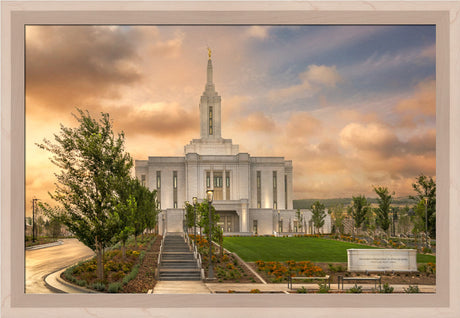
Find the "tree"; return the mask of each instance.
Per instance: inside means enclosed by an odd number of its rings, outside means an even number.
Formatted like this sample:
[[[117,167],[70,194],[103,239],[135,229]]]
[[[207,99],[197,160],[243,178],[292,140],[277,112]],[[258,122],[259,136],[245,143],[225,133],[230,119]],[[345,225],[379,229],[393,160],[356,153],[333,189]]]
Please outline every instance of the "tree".
[[[52,219],[46,221],[45,224],[45,226],[47,230],[47,235],[50,236],[55,239],[60,236],[61,232],[61,224],[58,219],[54,218],[50,218]]]
[[[185,204],[185,211],[186,225],[187,229],[190,229],[195,227],[196,226],[195,221],[196,221],[195,208],[193,205],[187,202]]]
[[[197,205],[197,212],[200,216],[199,224],[200,228],[203,228],[203,233],[208,236],[208,240],[210,239],[209,230],[209,204],[207,200],[205,200]],[[213,205],[211,203],[211,212],[212,228],[213,230],[211,234],[211,239],[214,241],[219,242],[220,229],[217,225],[217,223],[220,219],[220,217],[217,213]]]
[[[401,233],[406,234],[409,232],[411,223],[410,220],[409,211],[409,207],[406,205],[404,208],[400,209],[398,223],[398,231]]]
[[[301,213],[300,209],[297,209],[296,211],[297,227],[299,232],[302,232],[303,224],[303,215]]]
[[[418,205],[421,200],[427,200],[427,210],[428,228],[428,232],[431,237],[436,237],[436,183],[432,177],[427,177],[422,172],[416,179],[415,183],[412,184],[413,189],[416,193],[416,196],[408,196]],[[425,229],[420,230],[425,232]]]
[[[355,230],[360,228],[364,221],[369,208],[369,206],[367,200],[363,195],[360,195],[356,197],[352,196],[352,206],[350,206],[349,211],[349,212],[352,217],[354,221],[354,228]]]
[[[103,250],[118,232],[120,219],[118,205],[127,203],[120,202],[122,195],[121,190],[129,184],[130,176],[130,170],[133,165],[130,155],[124,151],[124,135],[122,131],[116,137],[112,129],[112,125],[108,113],[102,113],[99,120],[93,119],[88,112],[77,109],[78,115],[73,115],[79,125],[75,128],[68,128],[61,125],[59,134],[54,134],[54,142],[44,139],[43,143],[36,145],[52,154],[51,162],[61,169],[56,175],[56,189],[50,196],[58,204],[55,208],[47,204],[40,204],[50,217],[56,217],[82,242],[97,253],[97,276],[101,281],[104,277],[103,266]]]
[[[377,200],[378,202],[378,208],[374,209],[377,217],[376,224],[385,232],[387,232],[390,226],[391,220],[390,222],[389,213],[391,203],[393,199],[391,194],[389,193],[388,188],[384,187],[374,187],[374,191],[378,196]]]
[[[114,237],[114,241],[121,241],[122,245],[122,260],[126,262],[126,242],[130,236],[134,233],[134,217],[135,211],[137,207],[137,202],[133,195],[129,195],[126,201],[122,200],[118,203],[115,209],[115,222],[120,227]]]
[[[136,207],[133,213],[133,224],[135,241],[137,246],[137,240],[135,239],[147,229],[151,230],[155,228],[157,221],[157,216],[159,211],[156,198],[157,192],[156,190],[151,191],[146,187],[141,184],[137,179],[133,179],[131,185],[131,191],[136,202]]]
[[[317,201],[311,206],[312,214],[312,219],[314,226],[318,230],[324,226],[324,220],[326,216],[325,208],[324,204],[323,204],[318,201]]]
[[[342,234],[344,232],[344,228],[343,221],[345,217],[344,212],[344,208],[343,204],[339,203],[341,204],[337,204],[330,209],[333,223],[335,232],[336,233]]]

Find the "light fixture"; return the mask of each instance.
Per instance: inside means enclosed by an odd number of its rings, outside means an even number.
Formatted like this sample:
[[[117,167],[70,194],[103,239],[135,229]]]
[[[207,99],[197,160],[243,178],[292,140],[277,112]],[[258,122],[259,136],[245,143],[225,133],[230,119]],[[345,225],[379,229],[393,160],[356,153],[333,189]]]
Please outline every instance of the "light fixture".
[[[210,203],[214,202],[213,201],[213,193],[214,191],[210,189],[208,190],[207,191],[207,201]]]

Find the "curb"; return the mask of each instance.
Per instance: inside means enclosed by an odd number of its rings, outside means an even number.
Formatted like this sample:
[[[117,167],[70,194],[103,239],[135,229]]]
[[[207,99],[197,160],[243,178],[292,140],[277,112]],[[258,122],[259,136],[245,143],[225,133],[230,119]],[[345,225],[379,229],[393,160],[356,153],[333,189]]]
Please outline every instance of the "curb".
[[[39,245],[32,246],[24,248],[27,250],[36,250],[51,247],[61,245],[63,244],[63,242],[62,240],[58,240],[57,242],[50,243]]]
[[[60,276],[66,269],[71,267],[78,263],[78,262],[72,265],[62,268],[49,274],[44,277],[45,286],[54,292],[59,293],[99,293],[99,292],[83,287],[70,283],[62,279]],[[92,256],[80,261],[85,261],[94,257]],[[55,282],[52,282],[53,278]],[[75,289],[75,292],[71,291]]]

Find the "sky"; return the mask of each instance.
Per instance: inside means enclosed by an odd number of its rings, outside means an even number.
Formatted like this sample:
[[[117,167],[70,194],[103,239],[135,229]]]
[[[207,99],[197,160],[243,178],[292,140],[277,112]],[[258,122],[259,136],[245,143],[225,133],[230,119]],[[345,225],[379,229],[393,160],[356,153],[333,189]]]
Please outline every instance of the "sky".
[[[251,156],[281,156],[293,162],[294,199],[351,197],[360,194],[375,198],[372,186],[386,186],[398,197],[413,194],[411,185],[420,173],[435,177],[436,169],[435,44],[435,26],[352,26],[273,26],[250,25],[246,26],[26,26],[26,215],[31,214],[31,201],[33,197],[49,202],[48,190],[53,192],[56,168],[49,162],[49,153],[35,146],[45,138],[51,140],[61,125],[74,127],[76,108],[88,109],[95,118],[102,112],[109,112],[116,132],[123,131],[126,137],[126,149],[134,159],[145,159],[149,156],[184,156],[184,146],[194,138],[199,138],[199,99],[205,88],[208,54],[207,47],[211,48],[216,90],[222,98],[222,137],[231,139],[240,146],[240,152],[249,152]]]

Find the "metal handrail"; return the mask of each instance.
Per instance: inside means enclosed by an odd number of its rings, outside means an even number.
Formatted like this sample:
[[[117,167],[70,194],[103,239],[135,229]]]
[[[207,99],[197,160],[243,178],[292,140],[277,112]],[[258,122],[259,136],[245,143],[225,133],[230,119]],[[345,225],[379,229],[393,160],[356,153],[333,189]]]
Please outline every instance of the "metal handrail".
[[[158,256],[157,265],[156,274],[156,278],[158,279],[160,271],[162,256],[164,244],[165,236],[165,231],[163,231],[163,235]]]
[[[197,260],[197,264],[200,269],[202,266],[201,254],[199,253],[196,245],[194,241],[195,240],[190,240],[189,236],[186,233],[187,238],[186,240],[191,247],[195,258]]]

